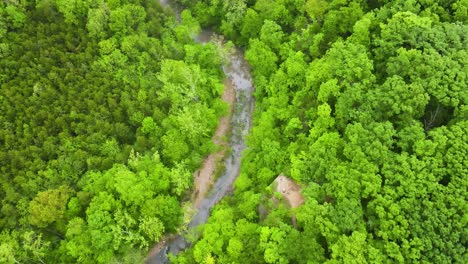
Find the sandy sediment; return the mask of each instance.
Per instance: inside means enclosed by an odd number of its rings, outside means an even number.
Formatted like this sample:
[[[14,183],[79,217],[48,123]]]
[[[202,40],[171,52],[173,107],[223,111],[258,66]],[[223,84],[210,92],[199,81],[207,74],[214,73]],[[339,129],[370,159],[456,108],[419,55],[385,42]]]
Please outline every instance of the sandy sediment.
[[[217,166],[220,160],[222,160],[225,154],[227,146],[226,142],[224,140],[229,131],[230,125],[230,114],[221,118],[212,140],[216,146],[220,146],[222,147],[220,151],[210,154],[204,161],[201,168],[194,173],[194,183],[195,189],[193,197],[193,207],[198,208],[201,202],[207,194],[215,179],[215,177]],[[222,98],[229,106],[229,113],[231,113],[235,98],[235,91],[232,82],[227,78],[224,83],[224,91]]]

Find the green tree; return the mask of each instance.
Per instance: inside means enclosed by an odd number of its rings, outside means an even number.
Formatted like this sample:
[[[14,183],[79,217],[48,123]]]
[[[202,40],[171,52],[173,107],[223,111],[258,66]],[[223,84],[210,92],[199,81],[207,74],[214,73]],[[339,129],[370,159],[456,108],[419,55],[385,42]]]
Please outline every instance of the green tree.
[[[308,15],[314,20],[320,23],[323,21],[324,14],[326,13],[328,7],[328,3],[326,1],[322,0],[308,0],[305,4],[304,8]]]
[[[253,39],[250,41],[249,48],[245,55],[246,58],[249,62],[256,70],[254,74],[255,77],[258,78],[261,76],[268,78],[276,69],[277,67],[276,63],[278,59],[274,52],[269,48],[267,44],[257,39]]]
[[[273,21],[269,20],[265,20],[260,32],[260,39],[263,43],[267,44],[270,48],[276,51],[278,51],[283,41],[284,34],[280,26]]]
[[[91,9],[88,10],[88,16],[87,14],[88,20],[86,26],[87,29],[91,37],[95,37],[98,39],[105,38],[108,24],[109,16],[107,12],[106,12],[108,7],[103,4],[97,8]]]
[[[50,224],[62,220],[71,191],[68,187],[62,186],[57,189],[48,190],[48,191],[39,192],[34,199],[30,202],[29,207],[30,218],[29,220],[31,224],[42,228],[46,227]]]
[[[146,217],[142,219],[141,218],[139,226],[140,232],[141,232],[147,236],[151,242],[155,242],[159,240],[162,236],[164,232],[164,226],[163,224],[158,218],[154,217]]]

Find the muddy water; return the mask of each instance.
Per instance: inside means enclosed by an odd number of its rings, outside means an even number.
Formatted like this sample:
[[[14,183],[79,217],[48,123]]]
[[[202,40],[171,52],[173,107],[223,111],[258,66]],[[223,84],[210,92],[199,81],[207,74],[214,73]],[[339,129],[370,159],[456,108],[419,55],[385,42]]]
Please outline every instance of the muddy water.
[[[242,151],[245,149],[245,137],[249,132],[251,125],[251,120],[254,104],[254,100],[252,94],[254,89],[252,82],[249,68],[240,49],[235,49],[233,53],[229,55],[226,65],[223,66],[224,73],[235,89],[236,98],[233,107],[233,113],[231,119],[231,136],[229,144],[231,151],[229,155],[225,160],[225,172],[216,182],[212,188],[211,192],[204,198],[199,205],[197,213],[193,217],[189,224],[187,233],[195,232],[196,227],[206,222],[214,205],[218,203],[222,198],[232,190],[233,183],[239,174],[240,164]],[[149,256],[146,263],[150,264],[157,263],[168,263],[168,253],[177,254],[190,246],[185,237],[185,233],[181,235],[171,239],[164,244],[153,254]],[[199,35],[194,39],[198,42],[203,43],[209,42],[214,35],[209,30],[202,30]],[[161,5],[172,8],[168,0],[160,0]],[[176,18],[180,17],[177,7],[176,12]]]

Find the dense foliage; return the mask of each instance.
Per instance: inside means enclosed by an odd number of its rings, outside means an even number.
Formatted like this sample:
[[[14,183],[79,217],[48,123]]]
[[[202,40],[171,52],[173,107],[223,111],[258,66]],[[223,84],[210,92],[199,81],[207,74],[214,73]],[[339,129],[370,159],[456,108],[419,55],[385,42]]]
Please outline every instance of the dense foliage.
[[[234,193],[214,209],[209,220],[194,237],[194,247],[172,261],[182,263],[468,263],[468,207],[468,0],[232,0],[177,0],[191,10],[182,13],[180,24],[154,0],[25,0],[0,3],[0,215],[0,263],[142,263],[144,252],[167,232],[173,232],[182,224],[181,204],[191,187],[193,171],[199,167],[204,156],[215,148],[210,139],[219,118],[227,109],[220,99],[223,88],[220,55],[215,44],[200,45],[191,40],[201,26],[213,28],[244,48],[254,76],[256,103],[254,123]],[[305,203],[294,210],[274,201],[271,183],[282,172],[301,184]]]
[[[256,114],[241,172],[234,194],[216,207],[206,225],[201,229],[192,249],[173,261],[181,263],[468,263],[468,225],[468,85],[468,2],[464,0],[436,1],[398,0],[394,1],[324,0],[201,0],[184,2],[203,26],[211,26],[247,49],[245,55],[252,67],[256,89]],[[286,173],[302,185],[305,204],[293,210],[272,202],[270,184],[279,173]],[[293,214],[298,221],[295,225],[290,221]]]
[[[204,156],[213,150],[214,146],[210,139],[219,118],[226,110],[225,104],[219,99],[223,90],[221,61],[217,47],[213,44],[199,45],[191,39],[200,27],[188,11],[183,13],[181,24],[177,23],[170,11],[161,9],[157,1],[143,0],[104,1],[42,0],[38,1],[0,1],[0,201],[0,263],[108,263],[112,261],[140,262],[148,247],[158,241],[165,232],[172,232],[180,226],[182,219],[181,202],[192,186],[192,172],[199,167]]]

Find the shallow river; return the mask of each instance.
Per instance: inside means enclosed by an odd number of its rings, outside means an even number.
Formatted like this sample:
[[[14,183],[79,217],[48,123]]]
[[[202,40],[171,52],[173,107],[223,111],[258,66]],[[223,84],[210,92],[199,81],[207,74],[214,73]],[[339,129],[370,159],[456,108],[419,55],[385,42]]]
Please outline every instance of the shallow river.
[[[254,104],[254,100],[252,96],[254,89],[248,65],[244,58],[241,50],[236,48],[234,52],[229,56],[226,65],[223,66],[223,70],[227,78],[232,82],[236,95],[236,99],[233,106],[233,112],[231,122],[231,128],[232,132],[229,144],[231,151],[229,155],[225,160],[225,173],[218,179],[209,193],[202,201],[197,212],[193,217],[189,224],[187,233],[194,231],[196,227],[206,222],[213,206],[219,202],[226,194],[232,190],[233,183],[239,174],[240,164],[242,151],[245,149],[245,137],[249,132],[251,124],[251,120]],[[163,246],[161,250],[148,258],[146,263],[151,264],[168,263],[167,253],[171,252],[174,256],[190,246],[183,234],[170,240]],[[213,35],[211,31],[207,30],[202,30],[195,40],[201,43],[209,42]],[[172,8],[175,12],[178,19],[180,16],[180,12],[170,6],[170,1],[166,0],[159,0],[161,5]]]

